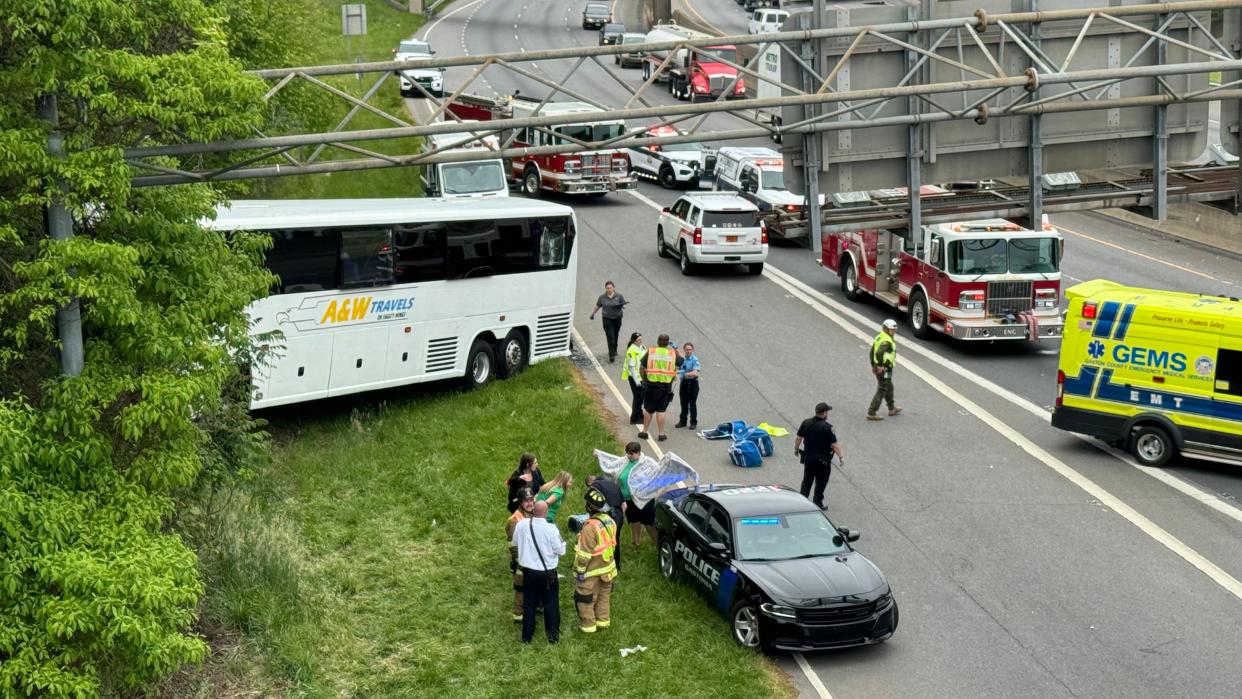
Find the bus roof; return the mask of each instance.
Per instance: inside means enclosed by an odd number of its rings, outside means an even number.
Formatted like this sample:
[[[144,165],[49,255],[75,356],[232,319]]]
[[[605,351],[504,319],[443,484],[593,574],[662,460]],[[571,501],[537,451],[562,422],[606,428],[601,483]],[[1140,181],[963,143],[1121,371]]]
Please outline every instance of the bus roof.
[[[1235,297],[1216,296],[1183,292],[1158,290],[1126,286],[1108,280],[1098,279],[1077,284],[1065,290],[1066,297],[1071,300],[1078,297],[1101,303],[1111,301],[1122,303],[1133,303],[1141,307],[1157,309],[1185,316],[1193,316],[1219,323],[1213,326],[1224,334],[1242,335],[1242,301]]]
[[[264,230],[278,228],[319,228],[327,226],[358,226],[415,222],[431,222],[453,220],[473,220],[531,216],[569,216],[573,213],[571,208],[560,204],[520,198],[488,199],[388,198],[384,199],[340,199],[236,200],[229,206],[218,207],[215,221],[203,221],[204,227],[219,230]]]

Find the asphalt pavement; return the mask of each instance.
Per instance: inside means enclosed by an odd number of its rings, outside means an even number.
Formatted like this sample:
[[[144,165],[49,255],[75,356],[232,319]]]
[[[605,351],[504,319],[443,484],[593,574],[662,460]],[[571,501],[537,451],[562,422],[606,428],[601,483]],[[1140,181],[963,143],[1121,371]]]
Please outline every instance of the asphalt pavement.
[[[766,274],[749,278],[738,267],[682,277],[675,261],[657,258],[654,239],[656,212],[680,194],[643,182],[638,193],[567,201],[578,211],[579,278],[576,326],[592,368],[585,373],[613,412],[617,434],[632,435],[619,364],[607,364],[601,325],[587,316],[606,279],[629,299],[621,337],[640,330],[648,340],[665,331],[681,342],[693,340],[703,362],[700,428],[726,420],[767,421],[793,430],[819,399],[828,401],[846,453],[845,467],[833,470],[827,510],[836,523],[863,531],[858,548],[880,566],[894,587],[902,613],[898,633],[882,646],[777,659],[807,696],[859,696],[1236,696],[1237,628],[1242,620],[1242,513],[1224,500],[1242,494],[1240,471],[1183,461],[1162,472],[1143,471],[1087,441],[1050,428],[1046,411],[1055,389],[1057,343],[975,345],[901,337],[895,388],[904,413],[876,424],[863,418],[874,384],[866,364],[867,343],[885,317],[905,318],[878,304],[845,302],[835,278],[816,266],[810,250],[774,244]],[[1053,216],[1066,235],[1064,274],[1068,283],[1100,277],[1156,287],[1238,295],[1240,260],[1089,214]],[[581,30],[576,6],[492,0],[456,4],[426,31],[441,56],[595,43],[595,33]],[[703,481],[799,484],[791,437],[776,439],[777,454],[755,470],[731,467],[724,446],[674,428],[669,414],[669,441],[647,446],[676,452],[699,470]],[[611,65],[587,65],[567,82],[571,88],[616,102]],[[536,81],[489,71],[489,90],[545,90]],[[732,12],[746,22],[733,0],[693,0],[700,12]],[[536,69],[558,81],[569,69],[540,63]],[[629,25],[636,6],[621,0],[616,12]],[[469,71],[454,68],[446,82],[451,90]],[[639,70],[613,72],[637,88]]]

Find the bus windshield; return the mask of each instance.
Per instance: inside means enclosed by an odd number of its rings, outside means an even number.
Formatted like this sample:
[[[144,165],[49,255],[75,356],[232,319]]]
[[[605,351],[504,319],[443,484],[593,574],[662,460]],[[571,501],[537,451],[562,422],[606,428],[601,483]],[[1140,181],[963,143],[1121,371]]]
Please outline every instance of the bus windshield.
[[[464,195],[507,190],[507,185],[500,161],[496,160],[454,163],[441,165],[444,195]]]

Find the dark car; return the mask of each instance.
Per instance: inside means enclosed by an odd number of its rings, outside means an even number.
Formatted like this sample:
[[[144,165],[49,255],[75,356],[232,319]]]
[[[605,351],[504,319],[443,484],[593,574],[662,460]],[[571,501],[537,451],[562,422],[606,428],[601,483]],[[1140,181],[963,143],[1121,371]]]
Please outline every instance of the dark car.
[[[783,486],[704,485],[661,494],[656,510],[659,569],[666,579],[684,579],[730,619],[734,641],[750,649],[799,651],[850,647],[885,642],[894,632],[898,623],[898,607],[888,583],[879,569],[849,545],[860,537],[856,531],[836,527],[820,509],[799,493]]]
[[[620,23],[610,22],[603,25],[599,32],[599,45],[611,45],[619,43],[626,30],[625,24]]]
[[[612,21],[612,14],[609,5],[600,3],[588,3],[585,7],[582,14],[582,29],[602,28],[606,24]]]
[[[641,66],[643,61],[643,53],[636,51],[628,53],[618,54],[614,56],[614,63],[624,68],[631,66]],[[641,33],[634,33],[626,32],[620,36],[616,43],[623,44],[641,44],[646,42],[646,35]]]

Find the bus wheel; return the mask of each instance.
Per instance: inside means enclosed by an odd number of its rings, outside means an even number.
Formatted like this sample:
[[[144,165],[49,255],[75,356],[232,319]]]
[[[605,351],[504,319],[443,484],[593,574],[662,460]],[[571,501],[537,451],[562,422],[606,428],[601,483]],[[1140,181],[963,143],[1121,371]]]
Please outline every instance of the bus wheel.
[[[499,363],[498,369],[500,378],[509,378],[519,373],[524,369],[528,361],[526,340],[521,332],[514,330],[502,341],[498,355]]]
[[[467,357],[467,364],[464,382],[466,389],[472,389],[482,387],[493,378],[495,362],[492,346],[486,341],[480,338],[474,341]]]
[[[1151,467],[1160,467],[1166,464],[1175,454],[1176,448],[1168,432],[1159,426],[1151,425],[1144,425],[1134,431],[1130,441],[1130,451],[1140,464]]]

